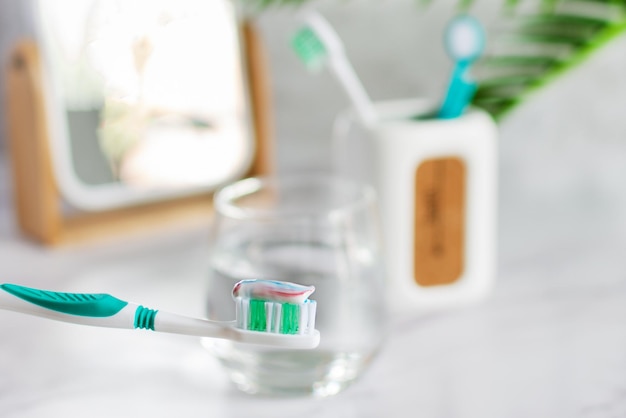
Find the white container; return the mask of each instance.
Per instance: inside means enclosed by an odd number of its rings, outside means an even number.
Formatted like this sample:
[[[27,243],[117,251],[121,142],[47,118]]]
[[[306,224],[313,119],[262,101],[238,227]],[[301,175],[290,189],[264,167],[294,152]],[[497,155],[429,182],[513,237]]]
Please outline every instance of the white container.
[[[378,192],[384,236],[389,289],[389,304],[392,311],[420,312],[461,306],[482,300],[492,288],[495,273],[497,182],[497,128],[491,117],[481,110],[471,109],[459,118],[443,120],[427,117],[435,108],[426,100],[404,100],[376,104],[380,119],[372,128],[362,127],[351,110],[340,115],[336,122],[333,152],[335,171],[342,175],[372,184]]]

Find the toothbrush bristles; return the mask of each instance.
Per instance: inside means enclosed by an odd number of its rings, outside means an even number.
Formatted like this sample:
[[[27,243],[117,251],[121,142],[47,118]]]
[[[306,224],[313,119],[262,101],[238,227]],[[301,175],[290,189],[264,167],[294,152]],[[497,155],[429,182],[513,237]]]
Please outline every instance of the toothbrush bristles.
[[[327,52],[324,45],[317,36],[314,31],[307,27],[303,27],[294,37],[292,41],[294,51],[296,52],[304,64],[311,70],[317,71],[323,67],[325,62]]]
[[[254,331],[283,334],[309,334],[313,332],[315,328],[316,302],[312,300],[306,300],[302,303],[297,304],[293,303],[284,303],[255,299],[237,298],[236,304],[237,326],[242,329]]]

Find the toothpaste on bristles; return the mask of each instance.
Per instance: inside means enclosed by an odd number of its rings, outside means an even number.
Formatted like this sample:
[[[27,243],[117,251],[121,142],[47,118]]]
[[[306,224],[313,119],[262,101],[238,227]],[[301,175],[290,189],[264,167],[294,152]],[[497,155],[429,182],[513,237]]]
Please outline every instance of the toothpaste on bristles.
[[[234,286],[232,294],[236,307],[237,327],[245,330],[284,334],[311,334],[315,332],[316,302],[307,298],[315,291],[314,286],[306,286],[288,282],[269,280],[244,280],[239,282]]]

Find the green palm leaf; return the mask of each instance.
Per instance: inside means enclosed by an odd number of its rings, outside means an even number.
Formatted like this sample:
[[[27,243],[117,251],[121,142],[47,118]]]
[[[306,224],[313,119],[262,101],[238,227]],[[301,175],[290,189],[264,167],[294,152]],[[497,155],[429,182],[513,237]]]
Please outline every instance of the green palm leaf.
[[[472,103],[489,111],[498,120],[533,92],[544,86],[566,71],[581,63],[587,57],[611,40],[626,31],[626,0],[550,0],[534,15],[520,15],[514,14],[508,17],[512,24],[508,28],[497,31],[496,36],[499,42],[498,49],[486,56],[478,65],[477,71],[480,75],[480,84]]]

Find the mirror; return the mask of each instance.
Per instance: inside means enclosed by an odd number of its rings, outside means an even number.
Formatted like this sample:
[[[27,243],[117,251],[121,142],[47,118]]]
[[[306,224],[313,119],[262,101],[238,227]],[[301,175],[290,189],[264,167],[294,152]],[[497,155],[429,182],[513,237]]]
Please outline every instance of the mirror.
[[[244,175],[249,169],[254,155],[254,147],[238,24],[233,4],[227,0],[60,0],[54,1],[38,0],[36,4],[38,36],[46,71],[43,75],[53,168],[61,194],[71,205],[84,210],[103,210],[208,191]]]

